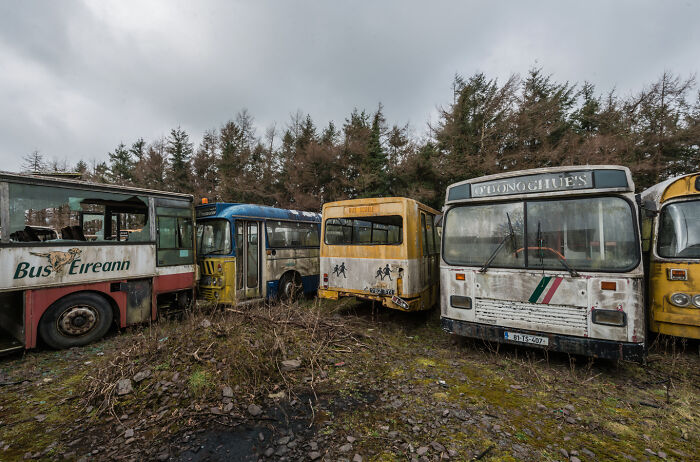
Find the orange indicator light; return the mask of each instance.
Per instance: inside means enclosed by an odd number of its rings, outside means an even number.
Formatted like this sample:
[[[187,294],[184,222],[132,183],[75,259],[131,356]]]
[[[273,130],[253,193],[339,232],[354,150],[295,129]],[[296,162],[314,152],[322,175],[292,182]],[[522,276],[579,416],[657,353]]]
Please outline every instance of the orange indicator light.
[[[464,281],[465,279],[465,274],[463,273],[456,273],[456,280]]]
[[[616,289],[616,282],[612,281],[602,281],[601,284],[601,290],[610,290],[615,291]]]

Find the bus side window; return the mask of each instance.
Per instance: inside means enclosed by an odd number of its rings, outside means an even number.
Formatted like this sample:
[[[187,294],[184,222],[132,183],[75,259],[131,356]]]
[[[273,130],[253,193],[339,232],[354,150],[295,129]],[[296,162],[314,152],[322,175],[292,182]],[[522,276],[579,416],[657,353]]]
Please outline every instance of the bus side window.
[[[422,244],[422,255],[426,256],[427,254],[428,256],[428,242],[426,226],[426,218],[425,213],[421,212],[421,222]]]
[[[191,213],[189,209],[182,209],[170,207],[156,207],[157,219],[158,236],[157,245],[157,262],[158,266],[170,266],[191,264],[194,262],[193,241],[193,234]]]
[[[428,244],[428,249],[431,256],[437,253],[436,248],[435,238],[434,231],[434,216],[430,214],[427,214],[426,225],[426,232]]]

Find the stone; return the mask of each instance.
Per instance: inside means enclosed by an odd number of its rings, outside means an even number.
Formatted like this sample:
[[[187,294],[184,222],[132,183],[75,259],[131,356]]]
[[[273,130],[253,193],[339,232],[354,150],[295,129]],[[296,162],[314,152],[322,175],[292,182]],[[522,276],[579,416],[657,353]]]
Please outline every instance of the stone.
[[[271,457],[274,453],[275,452],[274,448],[270,447],[269,448],[268,447],[264,453],[264,455],[267,457]]]
[[[139,383],[147,378],[151,376],[151,372],[148,368],[144,370],[140,371],[134,375],[133,379],[135,383]]]
[[[363,462],[363,458],[362,457],[360,454],[355,454],[352,460],[352,462]]]
[[[341,446],[340,445],[339,451],[344,453],[349,451],[352,450],[352,444],[348,443]]]
[[[34,417],[37,422],[42,422],[48,417],[44,414],[39,414]]]
[[[230,402],[226,404],[225,405],[223,409],[224,412],[227,413],[231,412],[234,406],[234,404]]]
[[[227,386],[224,386],[222,390],[222,394],[224,398],[232,398],[233,396],[233,391],[231,387]]]
[[[392,439],[396,438],[398,435],[398,431],[391,431],[388,433],[388,437]]]
[[[595,453],[586,448],[582,448],[581,451],[583,454],[589,458],[594,459],[595,457]]]
[[[285,455],[288,451],[288,449],[286,445],[281,445],[283,446],[278,446],[275,452],[274,453],[275,455],[280,456]]]
[[[128,439],[134,436],[134,430],[130,428],[126,430],[124,434],[124,438]]]
[[[211,322],[207,319],[204,319],[201,323],[201,327],[207,329],[205,328],[209,328],[211,326]]]
[[[169,459],[170,457],[169,453],[167,452],[168,451],[160,453],[157,457],[157,460],[161,461],[165,461]]]
[[[262,410],[258,405],[254,404],[250,404],[247,409],[248,413],[252,416],[257,416],[261,414]]]
[[[572,424],[576,424],[576,420],[575,419],[571,417],[567,417],[566,420],[567,423]]]
[[[309,452],[308,455],[309,459],[313,461],[318,459],[322,456],[321,455],[320,453],[316,451],[311,451],[313,452]]]
[[[668,456],[664,451],[658,451],[657,454],[658,457],[663,459],[666,460]]]
[[[133,388],[132,383],[130,379],[122,379],[117,382],[116,388],[116,392],[118,396],[121,396],[129,394],[133,392]]]
[[[560,448],[559,451],[562,456],[566,459],[570,458],[569,457],[569,454],[567,450],[562,448]]]
[[[579,458],[575,456],[571,456],[569,460],[571,462],[581,462],[581,460]]]
[[[429,450],[429,448],[425,446],[421,446],[423,447],[419,447],[416,451],[416,453],[418,456],[422,456],[426,454]]]
[[[347,438],[346,438],[349,443],[354,443],[356,440],[357,439],[352,436],[347,436]]]
[[[301,361],[299,360],[293,359],[295,360],[285,360],[281,361],[281,366],[280,368],[282,372],[288,372],[296,369],[300,367],[301,365]]]
[[[278,438],[277,444],[280,445],[285,445],[290,442],[291,438],[288,436],[286,436],[279,439]]]

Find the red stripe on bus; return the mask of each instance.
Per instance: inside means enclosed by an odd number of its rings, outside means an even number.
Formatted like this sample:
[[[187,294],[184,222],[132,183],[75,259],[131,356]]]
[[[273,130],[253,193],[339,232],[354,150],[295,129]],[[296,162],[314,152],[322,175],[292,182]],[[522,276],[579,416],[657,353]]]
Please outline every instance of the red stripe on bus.
[[[543,304],[548,304],[559,286],[562,281],[563,277],[557,277],[552,284],[551,288],[549,290],[542,301]]]

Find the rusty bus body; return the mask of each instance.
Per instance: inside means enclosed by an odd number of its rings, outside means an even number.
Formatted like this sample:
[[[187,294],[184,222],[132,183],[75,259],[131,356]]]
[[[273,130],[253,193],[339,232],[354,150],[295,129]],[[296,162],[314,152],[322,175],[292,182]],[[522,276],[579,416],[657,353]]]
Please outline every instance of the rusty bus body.
[[[426,310],[437,304],[439,288],[438,282],[439,234],[435,231],[434,221],[439,212],[412,199],[397,197],[348,200],[324,204],[320,262],[322,279],[318,297],[335,299],[346,295],[379,302],[386,307],[406,311]]]
[[[196,276],[193,233],[193,197],[188,195],[84,182],[75,180],[0,172],[0,265],[3,269],[0,273],[0,354],[35,347],[40,339],[51,347],[60,348],[82,345],[101,338],[114,323],[121,327],[156,319],[161,308],[181,309],[192,300]],[[139,229],[125,235],[121,231],[125,229]]]
[[[319,251],[320,213],[283,209],[251,204],[216,203],[197,207],[197,238],[202,276],[199,287],[199,296],[206,300],[231,305],[247,301],[280,298],[290,299],[302,293],[309,294],[317,291],[319,278]]]
[[[648,262],[647,282],[648,286],[649,324],[650,331],[674,336],[700,339],[700,173],[694,173],[670,179],[649,188],[641,194],[643,209],[643,249]]]
[[[641,361],[645,354],[644,288],[637,208],[631,174],[627,168],[612,166],[572,166],[518,171],[468,180],[448,186],[444,211],[441,269],[441,324],[447,332],[494,341],[597,357]]]

